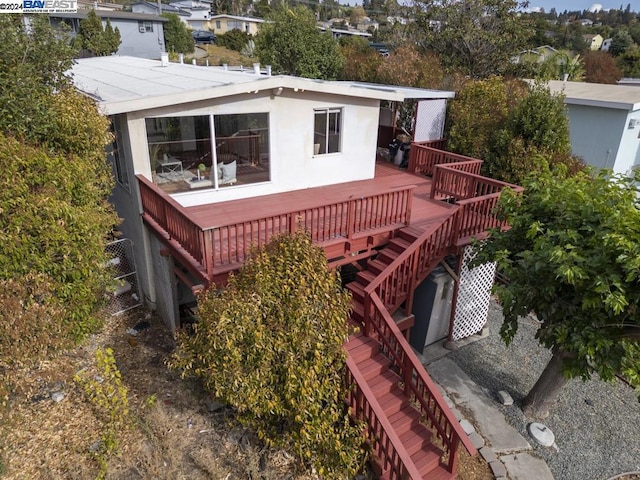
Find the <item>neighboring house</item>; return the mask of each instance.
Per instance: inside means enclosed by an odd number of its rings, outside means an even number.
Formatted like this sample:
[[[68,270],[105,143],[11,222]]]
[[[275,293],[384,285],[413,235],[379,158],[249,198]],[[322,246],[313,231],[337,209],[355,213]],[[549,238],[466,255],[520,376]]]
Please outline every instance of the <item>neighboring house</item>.
[[[592,26],[594,22],[590,19],[581,19],[577,21],[583,26]]]
[[[323,32],[330,31],[334,39],[338,39],[342,37],[358,37],[367,39],[372,37],[371,33],[361,31],[353,29],[343,29],[331,27],[318,26],[317,28]]]
[[[179,16],[182,21],[186,24],[188,24],[187,19],[191,16],[191,12],[181,8],[168,4],[162,3],[160,13],[158,10],[158,4],[154,2],[146,2],[132,3],[130,6],[132,13],[143,13],[157,15],[164,13],[173,13]]]
[[[602,36],[598,34],[584,34],[583,38],[587,46],[591,50],[597,50],[601,49],[604,40]]]
[[[163,26],[167,19],[156,15],[104,10],[95,10],[96,14],[101,18],[104,27],[108,18],[114,29],[118,27],[121,38],[121,44],[116,54],[152,59],[159,59],[165,50]],[[57,27],[65,23],[68,27],[67,31],[72,38],[76,36],[79,30],[80,21],[88,16],[88,11],[80,10],[76,13],[56,13],[49,16],[51,25]]]
[[[569,117],[572,152],[583,158],[586,163],[594,167],[611,169],[617,173],[628,174],[632,169],[640,164],[640,89],[634,86],[595,84],[579,82],[550,81],[549,85],[551,92],[564,93]]]
[[[175,2],[171,2],[170,5],[182,11],[190,12],[190,16],[181,16],[180,18],[185,21],[190,29],[197,30],[201,30],[210,29],[210,24],[209,22],[211,14],[210,15],[211,7],[211,1],[203,0],[183,0]]]
[[[227,32],[235,29],[243,31],[251,35],[255,36],[258,32],[261,26],[265,21],[264,19],[258,18],[238,16],[223,14],[210,16],[210,29],[217,35],[223,34]]]
[[[608,39],[604,39],[602,43],[601,50],[607,52],[610,50],[612,42],[612,38],[606,38]]]
[[[100,10],[123,11],[123,5],[114,3],[110,3],[100,2],[88,0],[78,0],[78,10]]]
[[[459,290],[477,286],[479,280],[471,280],[465,288],[462,255],[474,237],[502,224],[493,213],[502,188],[512,186],[480,176],[480,161],[442,151],[443,140],[412,144],[407,173],[386,162],[377,164],[381,103],[420,100],[418,123],[430,116],[429,101],[434,101],[438,117],[452,92],[261,74],[257,63],[253,72],[234,72],[222,69],[169,63],[166,56],[159,62],[128,57],[111,56],[79,60],[72,68],[75,87],[94,98],[100,109],[111,118],[115,135],[109,158],[117,181],[111,199],[124,223],[118,229],[134,243],[138,281],[145,299],[172,328],[179,327],[179,310],[195,302],[194,292],[220,284],[247,259],[251,246],[264,244],[275,234],[306,228],[314,243],[324,250],[330,266],[351,266],[356,279],[345,286],[353,293],[352,321],[362,325],[362,334],[351,336],[346,344],[350,410],[355,417],[364,420],[381,473],[389,478],[455,478],[457,451],[460,442],[473,455],[476,451],[405,338],[419,319],[428,290],[416,294],[438,264],[451,271],[448,260],[457,257]],[[487,312],[493,272],[489,273],[484,305],[464,309],[471,315],[458,339],[481,330]],[[427,130],[444,118],[426,119]],[[431,433],[420,421],[421,417],[435,429]],[[452,313],[454,331],[459,318]],[[470,297],[483,297],[475,290]],[[443,314],[446,327],[450,317]]]
[[[541,63],[548,58],[556,54],[557,54],[557,50],[549,45],[544,45],[536,48],[521,51],[517,56],[512,59],[513,63],[520,63],[524,62]]]
[[[376,31],[379,29],[379,24],[378,22],[367,17],[366,17],[359,22],[358,21],[357,27],[356,25],[357,30],[364,31],[369,31],[370,29]]]

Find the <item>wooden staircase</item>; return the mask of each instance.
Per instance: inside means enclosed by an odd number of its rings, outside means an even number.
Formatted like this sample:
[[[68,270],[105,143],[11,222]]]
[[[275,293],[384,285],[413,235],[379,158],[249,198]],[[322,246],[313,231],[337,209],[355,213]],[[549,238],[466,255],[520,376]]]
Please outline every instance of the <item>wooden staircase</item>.
[[[386,419],[387,427],[384,432],[385,436],[391,437],[400,444],[397,448],[404,449],[402,465],[394,467],[402,471],[401,475],[393,474],[393,466],[385,459],[379,458],[374,454],[374,461],[380,478],[400,478],[448,480],[457,477],[442,460],[445,451],[434,443],[433,434],[421,420],[422,414],[412,403],[410,397],[402,386],[403,378],[393,369],[388,355],[380,341],[359,332],[350,338],[345,347],[348,354],[352,370],[356,370],[359,377],[358,387],[370,394],[369,403],[377,403],[378,416]],[[360,325],[365,323],[365,304],[366,288],[420,238],[425,229],[407,227],[398,231],[398,236],[391,239],[388,245],[375,258],[368,261],[366,270],[359,272],[356,276],[356,280],[346,285],[352,296],[353,306],[351,321]],[[395,298],[392,305],[384,305],[391,315],[403,299]],[[399,277],[396,281],[403,283],[410,279]],[[404,277],[410,274],[406,271]]]

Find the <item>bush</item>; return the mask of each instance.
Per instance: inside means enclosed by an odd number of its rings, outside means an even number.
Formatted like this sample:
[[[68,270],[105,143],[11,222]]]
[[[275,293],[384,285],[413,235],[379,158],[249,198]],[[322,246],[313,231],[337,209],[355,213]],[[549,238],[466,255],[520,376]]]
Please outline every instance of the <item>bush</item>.
[[[217,36],[217,44],[226,48],[236,51],[241,52],[252,38],[253,37],[246,32],[239,29],[234,29],[223,34]]]
[[[193,335],[181,334],[178,338],[178,348],[171,362],[172,367],[182,369],[183,375],[194,375],[202,379],[207,390],[237,409],[240,421],[254,430],[269,445],[284,448],[296,454],[300,460],[314,465],[319,474],[327,478],[350,478],[361,468],[364,460],[362,428],[352,423],[345,409],[346,392],[344,386],[345,353],[343,347],[349,333],[347,322],[351,303],[349,295],[341,290],[339,274],[328,270],[324,251],[313,246],[309,237],[303,232],[274,238],[264,249],[253,251],[250,260],[222,291],[211,290],[200,296],[198,310],[200,322],[195,325]]]

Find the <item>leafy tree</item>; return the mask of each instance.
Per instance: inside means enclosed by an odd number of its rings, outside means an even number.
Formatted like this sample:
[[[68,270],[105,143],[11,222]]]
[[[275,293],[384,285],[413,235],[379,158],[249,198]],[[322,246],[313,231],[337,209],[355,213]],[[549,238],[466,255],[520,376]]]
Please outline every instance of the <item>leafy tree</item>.
[[[623,76],[627,77],[636,78],[640,78],[640,48],[636,45],[632,45],[625,53],[617,57],[618,66],[619,66],[623,73]]]
[[[78,34],[74,41],[75,47],[84,49],[97,56],[109,55],[116,52],[121,42],[120,34],[117,28],[114,32],[109,21],[107,22],[108,28],[106,32],[101,20],[92,8],[85,19],[81,20]]]
[[[526,47],[528,39],[534,34],[529,17],[520,15],[517,9],[520,5],[516,0],[418,0],[415,14],[417,31],[414,33],[416,41],[422,42],[425,48],[434,51],[439,57],[443,65],[449,69],[458,69],[473,78],[481,78],[503,73],[508,67],[513,56]]]
[[[615,84],[622,76],[622,72],[618,67],[614,59],[609,53],[601,51],[590,51],[585,53],[584,57],[584,61],[586,73],[585,80],[590,83]]]
[[[261,28],[255,39],[256,53],[262,64],[270,64],[276,73],[296,75],[302,77],[332,80],[338,78],[342,68],[343,60],[338,44],[332,37],[330,33],[322,33],[316,27],[315,17],[311,11],[305,7],[299,6],[292,9],[285,7],[278,9],[271,18],[272,22],[266,22]]]
[[[166,48],[169,52],[178,53],[192,53],[194,50],[194,41],[191,34],[177,14],[169,13],[163,13],[162,16],[168,19],[163,28]]]
[[[345,37],[340,39],[340,46],[341,52],[344,58],[344,66],[340,78],[344,80],[350,80],[366,82],[377,82],[377,70],[383,60],[382,56],[374,49],[373,49],[365,39],[358,37],[353,37],[347,38]]]
[[[437,56],[431,52],[421,52],[416,48],[408,43],[395,49],[388,57],[383,59],[377,70],[377,77],[379,82],[388,84],[424,88],[441,88],[444,76],[444,72]]]
[[[253,37],[245,31],[238,29],[233,29],[217,37],[217,44],[226,48],[240,52],[246,47],[249,42]]]
[[[564,80],[565,76],[571,81],[583,81],[585,74],[585,69],[583,60],[579,54],[574,55],[570,52],[566,50],[560,50],[545,59],[540,66],[539,74],[537,78],[548,80]]]
[[[363,7],[361,6],[355,6],[351,11],[349,21],[352,26],[357,26],[359,22],[365,18],[367,16],[365,11]]]
[[[71,65],[75,51],[49,26],[47,17],[35,16],[28,33],[18,16],[2,16],[0,20],[0,127],[0,220],[0,307],[2,322],[23,333],[18,344],[11,341],[11,335],[0,334],[0,361],[9,361],[6,356],[17,350],[20,355],[12,356],[11,361],[19,361],[37,351],[42,355],[94,330],[100,322],[96,312],[109,277],[105,264],[104,242],[118,220],[106,200],[112,186],[110,173],[105,160],[105,145],[111,140],[107,119],[100,114],[92,101],[75,90],[65,73]],[[5,303],[12,292],[25,295],[18,310]],[[33,320],[47,322],[46,328],[27,324]],[[27,285],[24,289],[15,289],[15,283]]]
[[[613,56],[618,56],[623,54],[630,48],[633,43],[633,39],[629,33],[626,29],[618,29],[612,37],[611,45],[609,51]]]
[[[488,241],[480,246],[478,262],[494,260],[509,282],[495,287],[504,315],[501,335],[508,344],[518,330],[518,318],[534,311],[541,324],[536,336],[541,344],[552,350],[552,358],[524,401],[524,410],[530,416],[544,418],[569,377],[588,379],[596,372],[603,380],[614,380],[617,373],[624,373],[634,385],[640,386],[640,231],[640,207],[637,187],[633,178],[612,176],[605,172],[595,176],[582,172],[571,177],[561,169],[528,178],[522,198],[504,191],[499,209],[511,226],[509,231],[491,233]]]
[[[237,409],[241,421],[253,428],[267,444],[285,448],[296,453],[301,460],[312,462],[323,478],[351,478],[362,465],[362,429],[352,425],[344,405],[345,392],[343,380],[345,361],[343,345],[349,334],[347,323],[350,306],[350,296],[342,291],[338,272],[328,270],[324,252],[313,245],[305,232],[276,237],[264,248],[254,250],[249,260],[223,291],[208,290],[199,299],[199,323],[195,324],[193,334],[181,334],[171,365],[182,370],[183,375],[194,375],[202,379],[207,390]]]

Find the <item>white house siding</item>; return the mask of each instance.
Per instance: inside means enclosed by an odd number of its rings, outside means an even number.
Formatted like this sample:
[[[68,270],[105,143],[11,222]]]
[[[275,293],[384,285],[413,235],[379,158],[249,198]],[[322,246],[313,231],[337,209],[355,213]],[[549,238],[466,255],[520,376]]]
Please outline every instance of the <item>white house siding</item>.
[[[271,181],[266,183],[223,188],[219,190],[202,190],[172,195],[178,202],[185,206],[213,203],[358,180],[371,179],[374,175],[379,106],[379,100],[337,96],[284,89],[280,95],[272,96],[269,92],[251,93],[186,105],[178,105],[128,114],[129,130],[134,141],[131,148],[136,172],[151,178],[144,118],[158,116],[261,113],[269,113]],[[340,153],[313,156],[314,132],[314,108],[342,108],[342,145]]]

